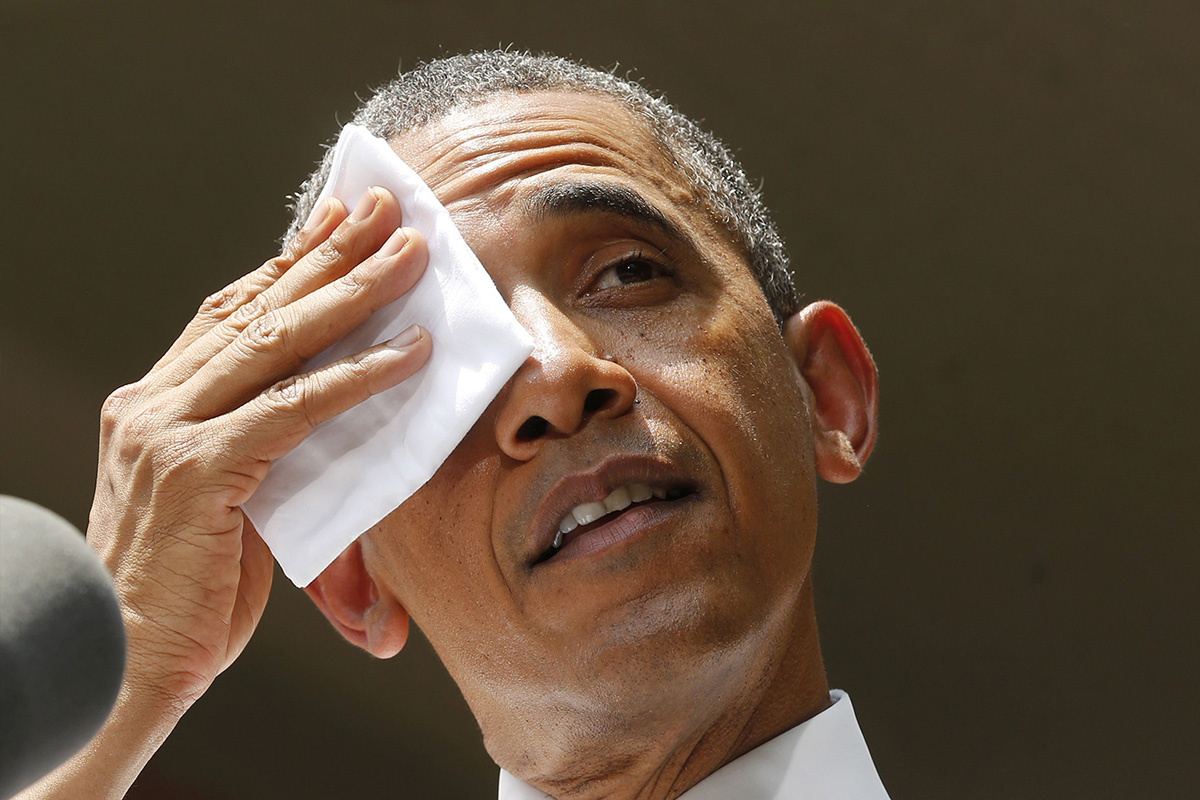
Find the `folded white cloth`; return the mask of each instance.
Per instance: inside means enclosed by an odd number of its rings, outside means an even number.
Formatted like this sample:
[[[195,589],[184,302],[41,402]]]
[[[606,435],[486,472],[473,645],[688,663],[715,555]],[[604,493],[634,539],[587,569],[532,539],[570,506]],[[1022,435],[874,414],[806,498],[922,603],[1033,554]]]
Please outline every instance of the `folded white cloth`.
[[[346,125],[336,144],[331,175],[317,202],[333,195],[351,209],[370,186],[388,188],[399,200],[405,226],[417,228],[428,241],[428,269],[410,293],[376,312],[356,330],[305,365],[308,371],[390,339],[416,322],[430,331],[433,355],[417,375],[319,426],[292,452],[273,462],[265,480],[243,508],[289,578],[298,586],[306,586],[351,543],[417,491],[438,469],[533,349],[533,341],[517,320],[429,187],[380,139],[356,125]]]

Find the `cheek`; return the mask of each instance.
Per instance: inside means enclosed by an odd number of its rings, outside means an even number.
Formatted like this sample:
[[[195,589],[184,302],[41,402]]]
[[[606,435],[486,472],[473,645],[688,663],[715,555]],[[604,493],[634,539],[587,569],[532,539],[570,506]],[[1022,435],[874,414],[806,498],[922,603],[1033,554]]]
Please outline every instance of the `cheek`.
[[[527,661],[538,656],[529,642],[513,592],[501,570],[492,537],[494,509],[501,470],[500,457],[495,451],[491,416],[486,414],[429,482],[371,533],[383,580],[428,639],[473,708],[477,708],[481,691],[480,678],[508,687],[520,686],[524,675],[532,673]]]
[[[472,629],[480,604],[477,598],[498,580],[487,568],[495,563],[489,535],[492,512],[496,459],[467,457],[457,452],[441,466],[435,476],[372,532],[372,543],[380,559],[389,588],[431,640],[440,641],[444,634],[457,639],[459,632]]]
[[[810,557],[815,524],[815,487],[810,426],[800,378],[767,306],[755,287],[751,295],[728,292],[727,299],[704,315],[664,317],[659,323],[626,339],[626,351],[642,387],[665,407],[664,412],[692,431],[710,451],[725,485],[736,531],[763,532],[746,545],[777,555],[789,550],[800,560]]]

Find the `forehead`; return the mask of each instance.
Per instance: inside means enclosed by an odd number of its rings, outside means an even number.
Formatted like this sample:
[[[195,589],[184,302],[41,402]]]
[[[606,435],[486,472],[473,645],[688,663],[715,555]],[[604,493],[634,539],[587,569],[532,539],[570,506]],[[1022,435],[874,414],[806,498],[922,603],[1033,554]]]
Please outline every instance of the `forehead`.
[[[684,210],[696,207],[694,193],[683,174],[643,122],[615,100],[594,93],[534,92],[500,94],[480,103],[461,108],[414,131],[403,133],[392,142],[392,146],[426,181],[450,211],[469,212],[472,208],[495,212],[525,191],[567,180],[591,180],[620,183],[634,189],[654,205]]]

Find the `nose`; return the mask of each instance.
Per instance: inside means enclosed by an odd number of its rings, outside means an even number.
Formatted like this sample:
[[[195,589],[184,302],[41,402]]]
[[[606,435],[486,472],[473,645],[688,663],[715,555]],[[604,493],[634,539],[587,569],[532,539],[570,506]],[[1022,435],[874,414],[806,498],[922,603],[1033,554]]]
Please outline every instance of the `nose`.
[[[514,314],[531,334],[535,342],[535,349],[510,381],[496,420],[496,439],[503,453],[523,462],[532,459],[548,441],[569,436],[582,429],[590,420],[619,417],[633,408],[637,393],[636,381],[629,371],[606,356],[585,332],[544,296],[531,291],[514,293],[511,303]]]

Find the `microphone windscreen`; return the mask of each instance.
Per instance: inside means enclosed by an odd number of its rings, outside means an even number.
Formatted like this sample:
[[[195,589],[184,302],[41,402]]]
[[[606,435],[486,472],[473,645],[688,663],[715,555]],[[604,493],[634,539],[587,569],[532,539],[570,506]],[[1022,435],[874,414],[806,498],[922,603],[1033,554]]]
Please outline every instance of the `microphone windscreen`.
[[[0,797],[8,798],[58,766],[85,745],[104,722],[118,695],[125,662],[125,635],[117,599],[107,572],[77,529],[57,515],[33,503],[0,494]]]

